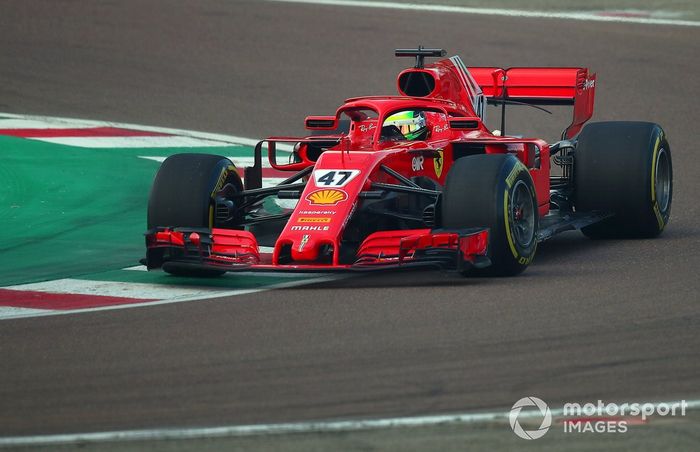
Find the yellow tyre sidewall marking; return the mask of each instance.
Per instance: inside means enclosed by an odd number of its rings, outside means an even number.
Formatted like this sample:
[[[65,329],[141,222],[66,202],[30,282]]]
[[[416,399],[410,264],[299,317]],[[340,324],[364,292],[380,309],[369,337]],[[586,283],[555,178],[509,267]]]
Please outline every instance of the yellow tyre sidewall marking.
[[[520,172],[527,169],[519,160],[506,178],[506,184],[507,186],[504,192],[504,216],[506,236],[511,252],[520,265],[528,265],[534,256],[534,251],[529,257],[521,256],[516,247],[511,232],[508,204],[509,200],[509,191]],[[537,245],[535,242],[535,250]]]
[[[509,216],[508,202],[509,200],[509,192],[507,188],[504,192],[504,212],[505,230],[508,243],[511,251],[515,259],[519,259],[520,256],[516,248],[511,234]]]
[[[228,165],[222,169],[215,186],[210,195],[212,201],[213,199],[214,201],[216,193],[220,191],[223,187],[227,179],[230,172],[237,172],[235,165]],[[209,209],[209,229],[213,228],[214,222],[214,206],[210,204]]]
[[[656,172],[657,158],[658,152],[660,148],[661,139],[661,135],[659,135],[656,140],[652,157],[651,180],[651,194],[652,208],[655,215],[660,231],[665,227],[665,223],[661,214],[656,196],[655,186],[656,180]]]
[[[525,166],[519,161],[518,161],[516,165],[512,168],[509,174],[506,178],[506,183],[509,190],[512,187],[513,183],[517,177],[520,172],[524,169],[526,170]]]
[[[516,260],[520,260],[521,256],[517,250],[511,233],[508,204],[509,198],[509,191],[521,170],[526,169],[524,165],[519,160],[511,170],[505,181],[507,186],[504,192],[504,214],[505,228],[508,244],[513,255]]]

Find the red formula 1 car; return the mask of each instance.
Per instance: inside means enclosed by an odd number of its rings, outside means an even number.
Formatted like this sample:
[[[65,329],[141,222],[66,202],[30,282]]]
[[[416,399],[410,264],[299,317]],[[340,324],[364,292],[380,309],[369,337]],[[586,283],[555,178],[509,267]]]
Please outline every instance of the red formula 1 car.
[[[669,220],[672,197],[672,168],[669,144],[660,125],[643,122],[602,122],[582,125],[592,117],[596,76],[584,68],[467,68],[457,55],[425,65],[425,57],[445,57],[443,49],[397,49],[396,56],[415,57],[416,65],[398,74],[398,96],[374,96],[348,99],[333,116],[308,116],[305,121],[307,137],[270,137],[256,145],[253,166],[239,171],[227,157],[201,154],[176,154],[164,161],[156,177],[149,199],[146,264],[149,269],[160,268],[173,274],[210,275],[239,270],[313,271],[366,270],[427,265],[469,273],[515,276],[534,260],[537,244],[564,230],[580,229],[589,237],[653,237],[659,235]],[[506,104],[573,105],[573,120],[557,143],[504,135]],[[275,186],[262,186],[263,152],[274,170],[288,172],[289,177]],[[502,105],[501,131],[490,131],[483,123],[485,104]]]

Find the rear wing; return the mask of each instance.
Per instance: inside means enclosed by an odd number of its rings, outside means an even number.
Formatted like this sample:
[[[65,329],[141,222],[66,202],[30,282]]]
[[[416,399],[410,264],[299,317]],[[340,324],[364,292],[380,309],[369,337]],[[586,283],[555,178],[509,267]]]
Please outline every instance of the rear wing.
[[[584,123],[592,117],[593,111],[596,74],[588,74],[588,68],[524,68],[520,67],[505,69],[493,67],[471,67],[467,69],[481,89],[490,104],[503,105],[503,113],[507,103],[524,103],[538,105],[573,105],[573,118],[571,123],[562,134],[562,139],[570,139],[579,133]],[[505,123],[505,117],[502,115],[502,122]]]

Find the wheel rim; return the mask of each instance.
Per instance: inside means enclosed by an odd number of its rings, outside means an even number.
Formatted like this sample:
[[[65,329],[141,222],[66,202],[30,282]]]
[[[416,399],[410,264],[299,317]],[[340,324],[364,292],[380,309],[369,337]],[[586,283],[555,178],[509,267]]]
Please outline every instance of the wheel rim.
[[[535,209],[531,193],[525,181],[519,180],[513,189],[510,214],[512,229],[514,237],[519,246],[525,248],[529,246],[534,239],[535,233]]]
[[[663,147],[658,152],[655,164],[655,187],[656,199],[660,211],[665,212],[667,211],[670,199],[670,187],[671,183],[670,168],[670,164],[667,152]]]

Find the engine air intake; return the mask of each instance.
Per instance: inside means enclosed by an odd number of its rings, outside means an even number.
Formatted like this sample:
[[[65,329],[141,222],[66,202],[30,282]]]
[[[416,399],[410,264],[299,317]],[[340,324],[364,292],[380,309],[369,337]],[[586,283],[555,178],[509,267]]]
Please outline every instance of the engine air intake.
[[[425,97],[431,94],[435,90],[436,82],[432,74],[426,71],[416,70],[407,70],[400,74],[398,83],[401,94],[412,97]]]

